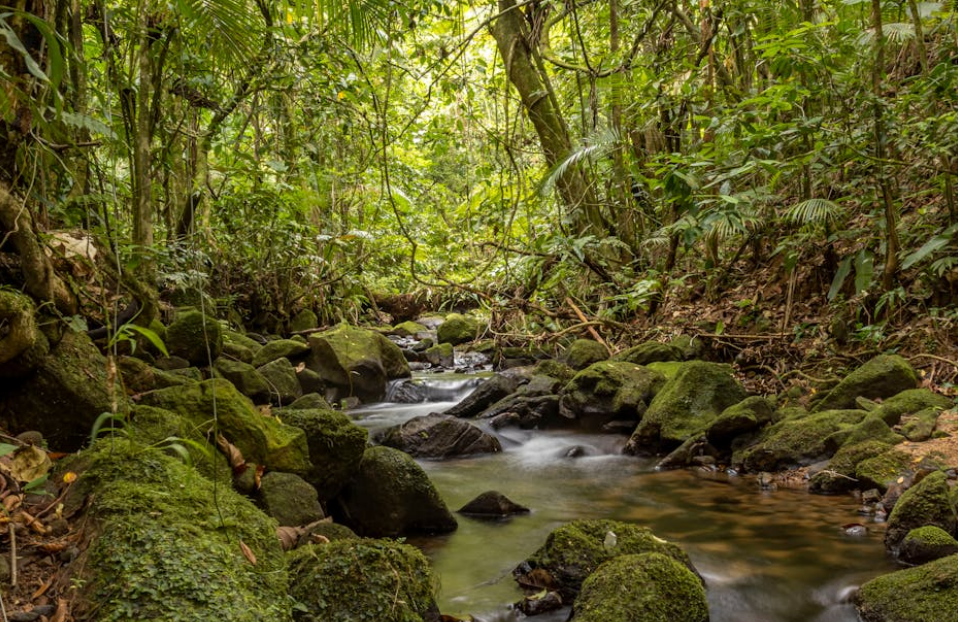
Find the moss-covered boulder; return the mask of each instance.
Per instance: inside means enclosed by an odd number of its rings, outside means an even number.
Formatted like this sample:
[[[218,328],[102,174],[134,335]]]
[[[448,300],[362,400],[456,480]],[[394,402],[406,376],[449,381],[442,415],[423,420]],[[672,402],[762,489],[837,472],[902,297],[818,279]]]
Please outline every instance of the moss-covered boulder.
[[[529,583],[526,577],[546,574],[548,583],[559,592],[564,602],[572,602],[580,590],[585,579],[608,560],[624,555],[658,553],[677,561],[698,576],[687,554],[678,546],[655,536],[648,528],[613,520],[596,519],[592,520],[577,520],[557,528],[550,533],[544,545],[518,566],[513,573],[519,581]]]
[[[289,554],[290,594],[298,604],[295,619],[299,622],[439,622],[440,618],[434,595],[434,580],[427,562],[422,553],[412,546],[383,540],[359,539],[342,539],[321,545],[309,545],[298,548]]]
[[[230,330],[223,330],[223,340],[224,344],[230,343],[238,345],[248,349],[250,352],[254,353],[263,347],[262,343],[245,335],[245,334]]]
[[[204,429],[195,425],[186,418],[167,410],[140,404],[134,407],[128,424],[123,428],[136,442],[157,447],[171,455],[183,457],[183,450],[188,455],[190,464],[206,477],[219,482],[230,481],[233,474],[224,454],[215,447],[207,440]],[[181,442],[181,438],[189,442]]]
[[[934,433],[939,415],[943,411],[933,407],[924,409],[912,414],[902,416],[898,429],[907,440],[914,442],[923,442],[931,439]]]
[[[560,404],[560,413],[585,429],[596,430],[613,420],[638,423],[646,412],[657,391],[665,384],[664,376],[634,363],[605,361],[594,364],[576,374],[563,389]]]
[[[727,365],[697,361],[682,363],[674,378],[669,379],[653,399],[625,448],[626,453],[670,451],[677,447],[694,434],[703,432],[725,409],[738,403],[746,398],[745,390],[733,375],[731,367]]]
[[[324,513],[320,505],[316,489],[304,480],[295,474],[278,472],[269,472],[262,477],[258,493],[260,503],[268,515],[275,519],[280,526],[297,526],[309,524],[324,518]]]
[[[443,323],[437,327],[437,339],[438,343],[449,343],[455,346],[464,343],[474,340],[479,337],[480,329],[479,323],[475,318],[455,313],[447,315]]]
[[[863,622],[955,622],[958,618],[958,555],[953,555],[913,568],[902,570],[878,577],[862,585],[855,597],[855,603]]]
[[[909,363],[899,355],[880,355],[873,358],[847,376],[824,397],[814,408],[819,411],[857,408],[856,398],[880,399],[889,398],[903,391],[915,389],[918,383],[917,375]]]
[[[583,582],[582,588],[573,606],[572,622],[603,622],[626,621],[657,622],[708,622],[709,615],[705,589],[698,577],[684,565],[671,557],[658,553],[618,556],[604,563]]]
[[[40,431],[51,446],[63,451],[77,450],[85,443],[96,420],[103,412],[116,412],[122,415],[129,412],[129,403],[120,383],[109,374],[106,359],[85,334],[66,331],[59,342],[47,355],[40,358],[35,369],[28,375],[20,378],[0,380],[0,419],[10,432],[17,433],[28,430]]]
[[[262,620],[281,622],[291,621],[286,562],[275,533],[275,523],[229,487],[214,484],[180,461],[150,447],[119,438],[101,441],[77,461],[87,466],[73,488],[90,494],[89,523],[85,532],[93,539],[79,561],[71,566],[78,574],[72,578],[81,588],[72,613],[80,618],[109,622],[148,620],[167,622],[258,622]]]
[[[905,475],[911,473],[912,460],[911,456],[892,447],[877,455],[861,460],[855,468],[855,475],[859,482],[859,488],[864,489],[875,488],[884,493],[892,483],[898,480]]]
[[[290,361],[285,358],[280,358],[260,366],[257,370],[265,380],[269,388],[270,394],[270,402],[275,405],[280,406],[291,403],[304,395],[295,369]]]
[[[954,405],[954,401],[944,396],[936,394],[927,389],[922,388],[903,391],[885,400],[875,409],[874,414],[880,417],[890,426],[897,425],[903,415],[911,415],[927,409],[934,409],[938,411],[949,408]]]
[[[847,444],[856,444],[866,441],[879,441],[891,445],[895,445],[904,442],[905,438],[901,435],[894,432],[880,416],[872,412],[863,418],[859,423],[842,429],[830,435],[826,440],[826,445],[832,452]]]
[[[170,355],[182,357],[195,366],[207,366],[221,354],[223,340],[222,329],[219,323],[215,318],[196,310],[186,310],[177,314],[176,319],[167,327],[166,346]]]
[[[429,363],[434,366],[450,368],[455,365],[455,353],[452,344],[448,343],[443,343],[430,346],[422,353],[423,358]]]
[[[349,397],[356,397],[365,402],[379,401],[384,397],[388,380],[408,377],[412,374],[400,348],[377,332],[342,324],[331,330],[310,335],[309,344],[311,351],[306,366],[319,373],[329,392],[328,398],[337,401]]]
[[[232,383],[237,390],[256,404],[266,404],[270,402],[270,386],[260,372],[250,364],[222,357],[214,364],[215,373]]]
[[[133,395],[153,390],[157,388],[156,376],[155,371],[149,364],[139,359],[128,356],[120,356],[117,360],[117,367],[123,381],[124,388],[127,394]]]
[[[326,399],[319,393],[306,393],[285,407],[291,409],[312,409],[331,410],[332,408]]]
[[[709,425],[706,431],[706,437],[711,444],[720,448],[728,448],[734,439],[740,436],[753,433],[762,428],[772,421],[774,412],[772,405],[767,398],[759,396],[751,396],[738,403],[727,408]]]
[[[651,363],[664,362],[683,361],[685,357],[683,350],[675,345],[651,341],[630,348],[613,356],[613,360],[634,363],[640,365],[647,365]]]
[[[858,410],[831,410],[798,416],[788,417],[769,427],[763,432],[755,444],[745,450],[742,460],[744,468],[751,472],[772,471],[810,464],[830,457],[836,449],[825,442],[827,438],[846,427],[859,423],[868,413]]]
[[[946,475],[940,471],[935,471],[907,490],[899,499],[889,517],[884,539],[886,548],[895,552],[907,534],[914,529],[927,526],[937,526],[953,536],[956,531],[956,513],[950,497],[950,490]]]
[[[298,362],[304,359],[310,352],[310,348],[307,344],[291,339],[277,339],[266,343],[254,355],[252,363],[253,367],[259,367],[282,358]]]
[[[423,325],[413,321],[407,321],[399,324],[392,328],[391,333],[403,337],[415,337],[422,334],[428,333],[429,329]]]
[[[305,480],[315,487],[321,500],[325,502],[337,495],[357,470],[362,459],[366,446],[368,433],[366,429],[354,424],[348,416],[340,412],[319,408],[289,408],[273,410],[283,422],[304,431],[309,451],[310,467],[303,476]]]
[[[360,535],[374,537],[392,537],[420,533],[446,533],[457,529],[457,523],[424,471],[407,453],[388,447],[378,446],[366,449],[357,472],[336,500],[340,521],[353,529]]]
[[[572,342],[562,355],[562,360],[571,367],[576,370],[582,370],[597,362],[604,361],[609,358],[609,351],[605,346],[591,339],[578,339]]]
[[[14,378],[26,375],[35,369],[39,362],[49,352],[49,341],[38,327],[37,322],[35,305],[30,297],[11,288],[0,290],[0,365],[0,378]]]
[[[498,439],[466,421],[450,415],[432,413],[424,416],[414,417],[399,425],[390,428],[378,439],[380,444],[398,449],[415,457],[439,459],[460,456],[501,452],[502,448]]]
[[[256,409],[248,398],[239,393],[231,383],[222,379],[212,379],[204,382],[154,391],[143,396],[142,403],[175,412],[202,430],[212,429],[215,423],[217,431],[239,448],[247,461],[263,465],[268,469],[296,473],[305,473],[310,467],[309,455],[305,435],[301,429],[285,425],[274,418],[264,416]]]
[[[289,322],[289,333],[298,333],[311,330],[318,326],[318,318],[315,312],[310,309],[301,309]]]
[[[830,460],[827,468],[813,475],[809,482],[809,490],[814,493],[827,494],[836,494],[856,489],[872,488],[876,486],[870,483],[865,485],[858,479],[857,472],[858,465],[866,460],[879,456],[889,450],[892,446],[884,442],[875,440],[868,440],[858,443],[846,444],[835,453]]]
[[[899,560],[909,564],[918,565],[952,555],[958,554],[958,541],[953,536],[937,526],[926,526],[909,531],[899,547]]]

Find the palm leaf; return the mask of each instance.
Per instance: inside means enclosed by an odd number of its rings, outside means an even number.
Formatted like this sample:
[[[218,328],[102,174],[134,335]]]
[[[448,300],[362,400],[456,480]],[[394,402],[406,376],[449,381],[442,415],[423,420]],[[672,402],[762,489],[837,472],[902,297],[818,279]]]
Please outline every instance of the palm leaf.
[[[558,181],[565,176],[568,171],[582,162],[601,157],[611,152],[619,141],[619,133],[610,128],[598,131],[587,138],[581,145],[574,149],[562,160],[550,169],[539,185],[538,192],[544,196],[550,193]]]
[[[782,217],[787,223],[803,225],[830,224],[836,222],[841,214],[842,208],[836,203],[826,199],[812,198],[790,207]]]
[[[338,34],[344,35],[355,44],[362,46],[370,44],[375,40],[384,38],[384,31],[388,29],[393,11],[400,9],[402,5],[383,0],[316,0],[316,15],[320,28]]]
[[[175,6],[191,26],[200,32],[205,33],[214,49],[220,50],[241,60],[251,59],[257,51],[252,45],[258,38],[250,35],[264,28],[256,19],[259,12],[246,0],[175,0]]]

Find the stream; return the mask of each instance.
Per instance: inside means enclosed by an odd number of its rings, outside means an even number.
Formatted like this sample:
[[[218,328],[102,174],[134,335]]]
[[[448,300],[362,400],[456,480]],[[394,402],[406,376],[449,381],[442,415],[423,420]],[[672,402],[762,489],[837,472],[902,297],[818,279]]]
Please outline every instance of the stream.
[[[761,491],[754,478],[697,470],[655,471],[655,460],[620,455],[626,437],[562,431],[526,431],[508,427],[498,432],[479,424],[502,441],[503,453],[442,461],[419,461],[453,512],[484,491],[496,490],[532,510],[530,514],[492,522],[457,515],[459,530],[444,536],[407,538],[427,555],[439,580],[439,610],[459,617],[470,613],[480,619],[512,620],[507,608],[523,595],[510,575],[513,568],[542,544],[551,530],[568,521],[583,518],[610,518],[650,527],[655,534],[683,546],[706,581],[711,622],[857,622],[859,618],[849,600],[858,584],[896,568],[882,545],[883,526],[857,514],[859,504],[853,496],[824,497],[788,487]],[[448,374],[416,378],[430,401],[417,404],[375,404],[349,412],[356,422],[375,432],[417,416],[445,410],[466,396],[480,381],[475,377]],[[565,622],[569,609],[532,618],[540,622]],[[848,536],[842,526],[860,522],[868,528],[867,536]],[[580,448],[580,458],[565,457],[572,447]]]

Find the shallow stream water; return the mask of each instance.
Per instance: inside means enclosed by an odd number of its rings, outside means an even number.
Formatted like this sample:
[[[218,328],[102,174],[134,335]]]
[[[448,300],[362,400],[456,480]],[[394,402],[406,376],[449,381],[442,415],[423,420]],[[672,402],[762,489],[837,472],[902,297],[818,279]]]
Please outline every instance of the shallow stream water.
[[[858,617],[848,600],[856,587],[872,577],[895,569],[882,544],[882,525],[867,522],[856,513],[859,505],[852,496],[823,497],[787,487],[763,492],[752,478],[696,470],[654,471],[654,461],[620,455],[626,437],[559,431],[524,431],[508,428],[497,434],[505,451],[494,455],[442,461],[419,461],[453,512],[485,490],[496,490],[532,510],[530,514],[492,522],[458,516],[459,530],[445,536],[408,539],[427,554],[440,581],[439,604],[443,613],[489,618],[506,613],[509,605],[523,596],[510,575],[513,568],[541,545],[553,528],[577,518],[610,518],[650,527],[656,535],[682,545],[706,580],[711,622],[857,622]],[[471,389],[460,377],[435,377],[417,381],[443,389],[435,394],[448,401],[410,405],[382,404],[351,412],[355,420],[373,431],[452,406]],[[847,536],[842,526],[861,522],[868,528],[868,536]],[[540,622],[564,622],[569,610],[531,618]],[[581,458],[566,457],[568,450],[577,446],[585,450]]]

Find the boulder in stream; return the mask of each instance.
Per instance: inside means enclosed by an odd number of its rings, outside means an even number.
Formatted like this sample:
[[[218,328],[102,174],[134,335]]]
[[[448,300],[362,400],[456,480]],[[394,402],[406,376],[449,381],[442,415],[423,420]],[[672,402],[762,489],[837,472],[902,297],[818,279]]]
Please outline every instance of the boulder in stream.
[[[581,591],[575,601],[570,622],[606,622],[632,620],[644,622],[708,622],[709,614],[705,589],[700,579],[682,563],[667,555],[651,552],[642,554],[622,555],[605,562],[583,582]]]
[[[437,327],[437,340],[439,344],[448,343],[454,346],[474,340],[479,336],[480,328],[479,322],[475,318],[456,313],[448,314],[442,323]]]
[[[531,511],[527,507],[517,504],[501,493],[494,491],[485,491],[458,510],[458,513],[475,518],[487,518],[498,519],[518,514],[527,514]]]
[[[334,515],[338,515],[338,521],[350,527],[360,535],[371,537],[397,537],[411,534],[447,533],[455,530],[458,525],[425,472],[407,453],[389,447],[377,446],[366,449],[357,472],[337,498]]]
[[[517,388],[522,380],[518,377],[510,374],[495,374],[478,386],[475,390],[454,406],[446,410],[444,414],[462,418],[471,418],[477,416],[496,402],[512,394]]]
[[[900,392],[916,388],[918,381],[915,371],[905,359],[897,355],[880,355],[871,359],[848,375],[821,400],[816,405],[814,409],[818,411],[855,408],[857,398],[862,397],[874,400],[893,397]]]
[[[907,490],[898,500],[889,516],[884,540],[886,548],[893,552],[897,551],[902,541],[909,532],[920,527],[932,525],[940,528],[950,535],[954,535],[956,531],[956,513],[950,497],[951,491],[945,474],[940,471],[935,471]]]
[[[860,422],[866,417],[867,412],[859,410],[832,410],[823,412],[809,413],[800,410],[766,429],[754,445],[745,450],[740,460],[746,469],[752,472],[775,471],[802,465],[807,465],[829,458],[837,449],[825,442],[831,435]]]
[[[854,598],[862,622],[958,622],[958,555],[953,555],[913,568],[901,570],[880,576],[862,585]]]
[[[930,525],[911,530],[902,541],[899,551],[899,561],[914,565],[918,565],[952,555],[958,554],[958,541],[950,534],[939,527]]]
[[[477,454],[501,452],[502,448],[498,439],[467,422],[451,415],[434,413],[424,416],[413,417],[400,425],[390,428],[379,438],[379,442],[383,445],[401,450],[415,457],[436,459]]]
[[[377,332],[342,324],[334,329],[310,335],[309,342],[311,352],[306,366],[318,373],[327,387],[328,398],[335,402],[353,395],[364,402],[380,401],[385,395],[388,380],[409,377],[410,369],[399,347]]]
[[[560,413],[570,421],[590,430],[597,430],[612,421],[628,421],[635,425],[642,418],[655,394],[666,382],[664,376],[640,365],[624,362],[606,361],[596,363],[577,373],[563,389],[560,405]]]
[[[296,549],[288,555],[291,580],[290,594],[304,609],[296,619],[303,622],[440,622],[441,618],[435,601],[434,579],[427,561],[419,550],[409,545],[383,540],[346,538],[319,545],[306,545]]]

